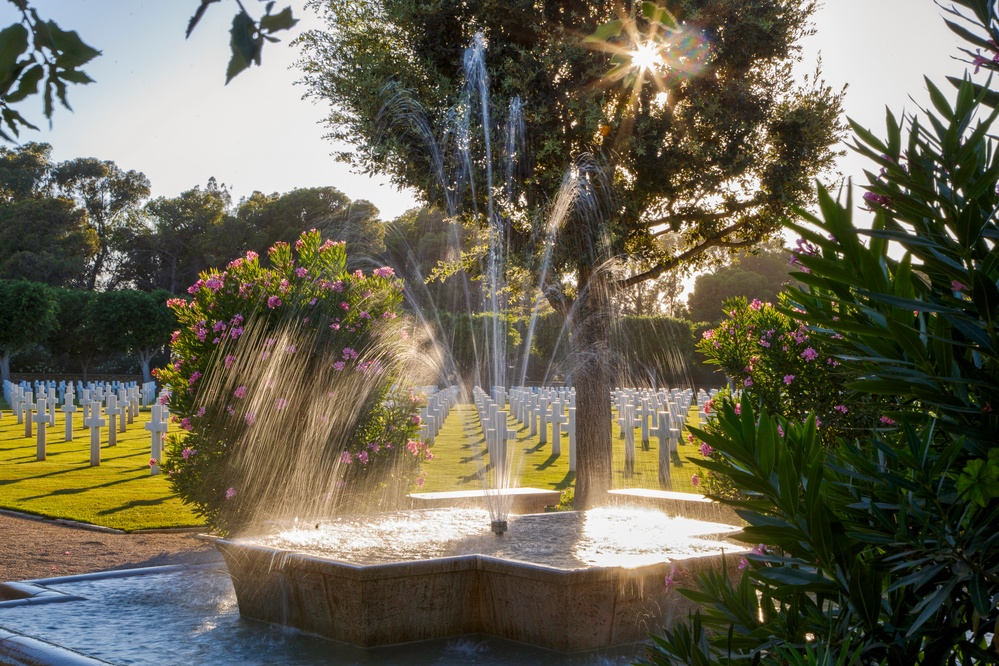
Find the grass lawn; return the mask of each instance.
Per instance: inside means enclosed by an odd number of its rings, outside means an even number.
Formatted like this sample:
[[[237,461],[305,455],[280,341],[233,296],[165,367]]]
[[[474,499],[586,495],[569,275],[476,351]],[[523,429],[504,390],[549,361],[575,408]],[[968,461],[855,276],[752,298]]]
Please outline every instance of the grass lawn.
[[[90,432],[81,426],[80,411],[75,414],[74,442],[64,442],[65,423],[62,412],[57,412],[56,425],[47,430],[47,460],[36,461],[36,437],[24,438],[24,424],[18,424],[9,411],[4,411],[0,424],[0,508],[14,510],[52,518],[63,518],[130,531],[136,529],[193,526],[202,522],[172,494],[164,475],[151,476],[150,471],[150,433],[143,428],[151,416],[144,410],[125,433],[118,433],[117,446],[113,448],[107,446],[107,429],[102,429],[101,466],[90,467]]]
[[[102,462],[97,468],[89,466],[90,432],[80,426],[80,413],[75,414],[75,441],[64,443],[64,414],[57,413],[56,425],[47,430],[47,460],[36,461],[36,437],[24,438],[24,424],[18,424],[9,411],[4,411],[0,424],[0,507],[53,518],[63,518],[125,530],[200,525],[201,521],[171,493],[165,475],[149,475],[150,436],[143,426],[149,419],[149,412],[144,410],[124,434],[118,433],[117,447],[108,447],[106,427],[103,431]],[[426,480],[422,492],[483,488],[481,477],[488,462],[480,425],[471,404],[453,410],[433,446],[434,459],[425,464]],[[517,486],[561,490],[572,487],[575,476],[568,471],[568,441],[564,437],[561,456],[551,455],[551,444],[541,445],[537,437],[529,438],[527,426],[518,430],[517,442],[510,442]],[[648,451],[642,451],[640,433],[636,430],[636,461],[634,474],[627,478],[623,471],[624,443],[614,425],[614,487],[659,488],[657,442],[653,440]],[[698,469],[685,459],[698,456],[696,447],[683,443],[679,450],[685,466],[672,469],[673,491],[696,492],[689,478]],[[696,407],[688,420],[696,424]]]

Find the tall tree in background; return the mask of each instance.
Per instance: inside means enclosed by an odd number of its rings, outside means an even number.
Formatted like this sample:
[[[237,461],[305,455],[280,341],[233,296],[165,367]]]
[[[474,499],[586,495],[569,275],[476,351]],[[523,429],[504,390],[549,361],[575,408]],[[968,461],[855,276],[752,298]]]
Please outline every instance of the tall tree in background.
[[[10,379],[10,359],[17,352],[33,343],[43,341],[52,329],[58,326],[57,314],[59,305],[54,289],[42,284],[20,280],[14,281],[0,280],[0,383]]]
[[[97,248],[97,236],[86,226],[86,214],[71,199],[53,196],[51,174],[51,148],[48,144],[28,143],[16,149],[0,148],[0,279],[25,279],[60,287],[79,284]]]
[[[125,171],[111,161],[102,161],[95,158],[79,158],[58,164],[52,175],[60,191],[76,200],[87,213],[89,225],[97,235],[98,249],[88,268],[84,286],[93,291],[100,280],[105,288],[112,289],[122,280],[117,263],[122,256],[121,245],[124,239],[123,230],[133,221],[141,203],[150,195],[150,183],[144,174],[133,170]]]
[[[143,224],[128,230],[127,251],[123,267],[123,276],[141,290],[164,289],[172,293],[179,293],[195,282],[200,272],[216,265],[223,265],[240,252],[242,238],[232,238],[232,233],[227,233],[231,198],[225,187],[211,178],[205,188],[197,186],[173,198],[160,197],[148,202],[144,209]]]
[[[488,210],[485,194],[492,193],[482,178],[460,192],[440,184],[435,152],[427,148],[425,127],[441,133],[451,117],[490,118],[489,131],[499,137],[514,95],[522,99],[527,148],[506,160],[500,147],[488,152],[483,141],[472,139],[468,167],[503,175],[512,163],[513,187],[501,218],[488,221],[509,238],[512,250],[535,247],[539,236],[532,227],[558,193],[567,169],[577,164],[578,182],[600,205],[577,207],[557,233],[552,255],[553,279],[542,286],[554,307],[566,316],[572,331],[577,392],[579,473],[575,495],[581,507],[599,501],[611,482],[610,369],[607,357],[612,292],[658,276],[675,267],[702,263],[712,248],[745,248],[773,235],[790,207],[811,201],[811,179],[830,164],[840,131],[840,95],[814,78],[799,84],[790,73],[816,4],[809,0],[686,0],[675,5],[677,23],[650,3],[609,1],[541,3],[530,0],[495,2],[377,0],[361,3],[315,2],[330,28],[303,36],[305,81],[312,96],[330,103],[331,138],[355,147],[339,156],[364,172],[387,172],[397,184],[421,191],[427,203],[445,208],[458,197],[478,211]],[[462,100],[462,54],[478,32],[484,36],[491,114],[474,114],[468,97]],[[611,257],[640,259],[647,268],[638,274],[618,278],[604,268]],[[592,49],[582,36],[596,34],[593,44],[614,52],[613,57]],[[393,114],[410,122],[393,126],[385,122]],[[666,234],[679,238],[668,246],[658,241]]]
[[[144,292],[135,290],[125,290],[99,293],[93,303],[91,309],[90,326],[100,347],[106,352],[127,354],[135,357],[139,362],[145,383],[151,381],[150,362],[155,355],[163,350],[169,341],[171,334],[177,327],[177,322],[172,310],[165,303],[172,295],[165,291]]]
[[[797,284],[790,274],[789,260],[792,254],[781,247],[770,246],[755,254],[746,254],[734,257],[731,263],[696,277],[694,289],[688,298],[690,317],[693,322],[718,322],[724,317],[723,305],[726,300],[740,296],[752,300],[776,302],[778,294],[789,284]]]
[[[366,200],[352,201],[335,187],[296,188],[288,193],[265,195],[257,191],[239,205],[236,213],[237,221],[246,235],[244,245],[261,253],[278,241],[293,243],[305,231],[317,228],[325,238],[347,242],[351,255],[372,258],[384,253],[384,228],[378,218],[378,209]]]

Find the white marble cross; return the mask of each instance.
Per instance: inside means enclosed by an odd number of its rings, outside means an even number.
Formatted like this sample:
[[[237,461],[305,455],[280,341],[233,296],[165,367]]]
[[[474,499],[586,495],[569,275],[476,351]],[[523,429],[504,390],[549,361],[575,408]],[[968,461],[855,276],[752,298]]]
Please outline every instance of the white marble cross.
[[[565,415],[561,401],[556,400],[552,405],[552,412],[549,420],[552,426],[552,455],[561,455],[561,448],[563,427],[568,421]]]
[[[25,427],[25,437],[29,439],[32,435],[32,417],[31,412],[35,409],[35,405],[32,392],[28,390],[25,394],[21,404],[24,416],[23,420]]]
[[[624,472],[625,476],[630,476],[634,473],[635,459],[635,429],[639,424],[639,420],[634,414],[634,406],[631,404],[625,404],[618,419],[625,435],[625,441]]]
[[[162,407],[158,404],[153,404],[151,408],[151,420],[144,427],[151,433],[151,459],[157,461],[157,463],[161,461],[163,437],[168,428],[168,422],[162,419]],[[155,464],[151,466],[151,475],[156,475],[160,473],[159,463]]]
[[[126,389],[119,389],[117,393],[118,398],[117,403],[119,409],[118,430],[121,434],[126,432],[126,422],[131,424],[130,406]]]
[[[117,419],[122,413],[123,409],[117,405],[117,396],[113,393],[108,393],[106,400],[106,406],[105,411],[108,417],[109,423],[108,446],[112,447],[116,446],[117,428]]]
[[[37,410],[35,416],[30,419],[37,424],[36,455],[36,460],[43,461],[46,459],[46,429],[49,424],[49,417],[47,413],[47,402],[45,397],[39,397],[37,401]]]
[[[60,410],[64,413],[65,421],[65,442],[73,441],[73,413],[77,412],[77,408],[73,403],[72,398],[73,394],[68,392],[66,395],[66,400]]]
[[[91,445],[90,466],[99,466],[101,462],[100,447],[100,428],[107,425],[107,420],[101,417],[101,402],[95,401],[92,405],[91,414],[85,421],[85,426],[90,429],[91,439]]]

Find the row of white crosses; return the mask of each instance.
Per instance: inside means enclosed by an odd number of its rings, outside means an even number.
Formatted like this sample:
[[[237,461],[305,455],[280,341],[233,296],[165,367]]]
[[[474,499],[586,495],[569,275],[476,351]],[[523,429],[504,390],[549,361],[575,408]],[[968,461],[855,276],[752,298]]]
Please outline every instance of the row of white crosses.
[[[433,386],[423,386],[414,388],[414,393],[426,395],[427,405],[420,409],[421,424],[420,428],[422,440],[429,444],[433,443],[451,409],[457,404],[459,387],[454,386],[441,390],[435,385]]]
[[[549,425],[551,429],[551,454],[558,456],[562,454],[563,434],[567,436],[568,441],[569,471],[576,471],[576,422],[575,389],[570,388],[532,387],[512,387],[509,393],[510,409],[515,419],[523,426],[528,427],[530,437],[537,436],[542,445],[549,443]]]
[[[77,383],[82,427],[89,429],[91,437],[90,466],[100,466],[101,428],[108,426],[108,447],[116,446],[118,433],[127,432],[127,425],[132,424],[143,406],[156,399],[155,384],[151,383],[144,386],[96,383],[89,383],[85,389],[81,383]],[[32,426],[36,425],[36,457],[39,461],[47,459],[47,428],[55,425],[55,413],[58,403],[62,402],[61,410],[65,417],[65,430],[64,441],[74,441],[73,414],[78,411],[76,396],[77,390],[72,383],[58,385],[54,382],[36,383],[33,391],[28,383],[17,385],[7,381],[2,388],[19,422],[25,424],[25,437],[32,437]],[[162,453],[162,440],[167,428],[168,414],[166,408],[157,402],[153,405],[151,421],[144,427],[151,432],[151,457],[158,462]],[[158,464],[151,467],[151,474],[159,474]]]
[[[509,413],[501,407],[506,405],[498,401],[494,396],[502,398],[505,402],[505,390],[501,387],[493,387],[493,396],[486,394],[484,390],[476,386],[473,390],[473,399],[480,421],[493,474],[493,480],[495,488],[505,488],[510,486],[510,473],[512,458],[509,454],[508,442],[516,439],[516,430],[509,427]]]
[[[662,389],[655,391],[648,389],[628,389],[616,388],[611,395],[618,414],[617,422],[620,428],[620,438],[625,439],[625,474],[630,475],[634,473],[636,447],[635,430],[640,429],[643,450],[649,450],[652,436],[658,440],[658,475],[661,486],[671,488],[670,465],[682,466],[678,448],[688,411],[694,398],[693,392],[689,389]]]

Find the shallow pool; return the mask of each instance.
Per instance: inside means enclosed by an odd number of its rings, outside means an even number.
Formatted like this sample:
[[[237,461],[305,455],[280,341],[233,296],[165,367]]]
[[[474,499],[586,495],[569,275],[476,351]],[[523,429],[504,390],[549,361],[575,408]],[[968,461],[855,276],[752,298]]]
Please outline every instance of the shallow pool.
[[[300,665],[335,664],[339,666],[483,665],[554,666],[613,666],[631,663],[642,653],[639,646],[568,655],[483,636],[473,636],[371,649],[363,649],[306,635],[293,630],[240,618],[229,575],[222,566],[124,577],[107,577],[49,582],[46,586],[84,600],[0,608],[0,628],[21,633],[115,664],[184,665]]]

